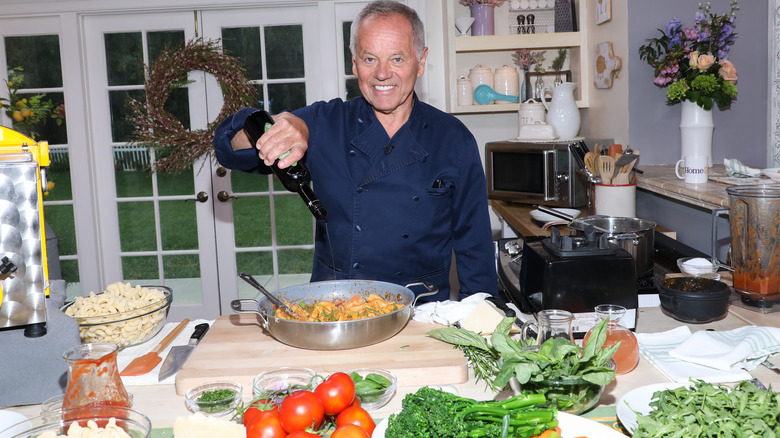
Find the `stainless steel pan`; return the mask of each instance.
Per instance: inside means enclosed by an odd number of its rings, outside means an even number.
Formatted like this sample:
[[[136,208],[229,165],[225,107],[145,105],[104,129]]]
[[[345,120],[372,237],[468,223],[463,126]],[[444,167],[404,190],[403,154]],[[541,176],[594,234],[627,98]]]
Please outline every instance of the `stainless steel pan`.
[[[429,283],[413,283],[404,286],[385,282],[365,280],[337,280],[310,283],[288,287],[275,291],[273,295],[283,301],[296,302],[304,301],[310,304],[319,301],[333,301],[346,300],[357,294],[363,298],[375,293],[387,301],[394,301],[404,306],[390,313],[373,317],[349,321],[321,322],[308,322],[289,320],[273,316],[273,303],[266,296],[258,300],[246,299],[232,300],[231,307],[235,313],[257,313],[263,321],[263,327],[276,339],[286,344],[300,348],[318,350],[335,350],[356,348],[380,342],[394,336],[405,326],[412,316],[417,299],[437,293],[439,289]],[[424,286],[428,292],[416,295],[409,287]],[[250,304],[253,308],[247,309]]]

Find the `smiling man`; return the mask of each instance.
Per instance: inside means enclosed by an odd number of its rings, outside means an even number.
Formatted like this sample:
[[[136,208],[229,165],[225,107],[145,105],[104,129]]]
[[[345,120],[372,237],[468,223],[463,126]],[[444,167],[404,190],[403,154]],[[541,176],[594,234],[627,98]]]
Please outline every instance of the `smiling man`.
[[[278,162],[281,169],[301,159],[309,169],[315,193],[328,211],[328,225],[317,221],[312,281],[340,279],[368,279],[403,284],[426,281],[438,286],[439,292],[428,300],[450,299],[450,270],[453,251],[457,265],[460,298],[480,291],[496,295],[498,289],[483,170],[476,141],[466,127],[454,117],[418,100],[414,90],[416,79],[424,74],[427,54],[423,24],[414,10],[396,1],[378,0],[366,6],[353,23],[351,31],[352,68],[363,96],[345,102],[341,99],[315,103],[306,107],[274,116],[275,122],[254,146],[242,131],[244,119],[256,109],[247,108],[226,119],[217,130],[214,141],[217,160],[227,168],[270,174],[269,165],[285,152],[291,152]]]

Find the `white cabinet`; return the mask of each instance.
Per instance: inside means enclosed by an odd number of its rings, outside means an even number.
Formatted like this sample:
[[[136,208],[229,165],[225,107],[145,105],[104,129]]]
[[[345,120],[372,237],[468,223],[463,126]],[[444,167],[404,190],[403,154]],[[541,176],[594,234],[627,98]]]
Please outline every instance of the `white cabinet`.
[[[469,16],[469,8],[461,5],[455,0],[444,0],[444,12],[445,44],[447,55],[447,111],[454,114],[477,113],[509,112],[518,110],[519,104],[506,103],[500,104],[459,106],[457,100],[457,81],[460,76],[468,76],[470,69],[478,64],[494,69],[505,64],[516,67],[511,56],[517,49],[551,50],[546,57],[545,66],[555,57],[557,49],[564,48],[569,49],[569,65],[567,69],[571,71],[572,81],[579,84],[575,92],[578,107],[583,108],[588,106],[589,100],[588,92],[592,78],[592,70],[587,33],[583,24],[587,16],[587,1],[576,1],[578,32],[543,33],[529,34],[510,34],[509,1],[495,10],[495,35],[487,36],[459,36],[454,24],[457,17]]]

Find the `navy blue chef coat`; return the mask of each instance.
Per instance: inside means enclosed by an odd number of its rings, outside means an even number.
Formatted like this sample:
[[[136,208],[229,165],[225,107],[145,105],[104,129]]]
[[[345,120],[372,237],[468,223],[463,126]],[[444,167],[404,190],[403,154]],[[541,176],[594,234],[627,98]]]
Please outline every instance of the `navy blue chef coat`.
[[[409,119],[391,139],[377,118],[371,106],[361,97],[345,102],[340,99],[317,103],[292,112],[305,121],[309,130],[309,145],[304,161],[311,173],[314,191],[327,211],[330,243],[320,220],[316,223],[315,250],[311,281],[342,279],[371,279],[403,285],[427,280],[438,286],[439,292],[426,300],[447,300],[450,296],[449,275],[452,251],[455,251],[461,298],[476,292],[486,292],[497,296],[497,278],[486,194],[486,184],[477,145],[473,136],[459,120],[418,100],[415,95],[414,105]],[[214,142],[217,160],[225,167],[260,173],[271,173],[252,149],[233,151],[229,141],[243,127],[244,119],[256,109],[246,107],[225,120],[216,130]]]

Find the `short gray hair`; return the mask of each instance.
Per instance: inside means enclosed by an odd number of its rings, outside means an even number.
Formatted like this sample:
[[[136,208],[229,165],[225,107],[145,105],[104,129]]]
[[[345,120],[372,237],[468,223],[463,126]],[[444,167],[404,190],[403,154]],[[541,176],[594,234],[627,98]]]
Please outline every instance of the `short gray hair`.
[[[395,0],[376,0],[363,8],[351,25],[350,34],[350,48],[353,58],[355,54],[358,30],[361,23],[367,19],[376,16],[387,16],[395,14],[401,15],[409,21],[411,25],[413,34],[413,45],[419,61],[425,48],[425,34],[424,25],[415,10]]]

